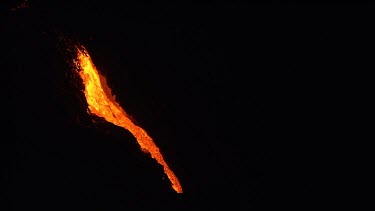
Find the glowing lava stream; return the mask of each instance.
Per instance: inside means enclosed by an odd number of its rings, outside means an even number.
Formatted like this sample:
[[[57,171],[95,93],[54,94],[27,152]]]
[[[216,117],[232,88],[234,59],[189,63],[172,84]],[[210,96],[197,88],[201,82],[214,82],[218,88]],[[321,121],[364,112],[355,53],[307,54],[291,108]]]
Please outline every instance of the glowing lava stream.
[[[162,155],[159,149],[148,135],[145,130],[133,123],[128,117],[126,113],[116,101],[114,96],[112,96],[110,88],[107,86],[105,78],[101,75],[99,73],[92,61],[86,49],[82,46],[77,47],[77,60],[74,61],[78,72],[83,81],[85,87],[84,92],[88,105],[88,107],[91,113],[104,118],[105,120],[123,128],[131,132],[136,139],[142,150],[142,151],[150,153],[152,158],[154,158],[158,163],[162,165],[166,174],[171,182],[173,189],[178,193],[182,193],[182,188],[176,176],[164,160]]]

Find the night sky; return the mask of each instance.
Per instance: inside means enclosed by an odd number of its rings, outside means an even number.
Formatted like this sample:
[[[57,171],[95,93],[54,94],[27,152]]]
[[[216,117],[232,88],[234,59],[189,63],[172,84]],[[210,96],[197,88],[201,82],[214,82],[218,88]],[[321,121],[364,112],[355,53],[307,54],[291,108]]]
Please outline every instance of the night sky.
[[[6,164],[2,172],[3,205],[12,207],[4,210],[28,210],[32,208],[98,210],[152,209],[189,210],[228,208],[232,210],[264,210],[283,207],[313,207],[319,199],[319,179],[322,175],[318,161],[323,154],[317,151],[327,147],[323,133],[328,131],[336,109],[327,103],[341,93],[331,91],[332,80],[341,80],[336,67],[353,67],[355,62],[346,59],[348,49],[361,45],[365,41],[351,42],[339,35],[355,31],[365,34],[369,28],[359,24],[349,16],[367,6],[271,4],[257,5],[235,4],[164,5],[120,4],[113,1],[70,3],[63,1],[28,1],[23,8],[16,8],[22,1],[2,7],[1,31],[2,53],[1,62],[4,110],[6,146],[4,152]],[[71,54],[66,50],[70,47],[62,38],[80,43],[86,47],[99,71],[104,75],[118,102],[140,127],[147,131],[161,151],[166,161],[181,183],[184,193],[178,194],[174,192],[160,165],[147,154],[143,153],[131,133],[88,113],[80,79],[71,68]],[[364,18],[374,18],[370,13],[362,13]]]

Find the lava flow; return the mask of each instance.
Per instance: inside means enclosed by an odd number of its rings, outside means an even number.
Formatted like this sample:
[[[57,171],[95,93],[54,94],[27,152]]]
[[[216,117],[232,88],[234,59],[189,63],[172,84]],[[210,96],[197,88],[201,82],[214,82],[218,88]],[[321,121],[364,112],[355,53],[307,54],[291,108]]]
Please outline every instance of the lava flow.
[[[159,149],[145,131],[140,127],[134,124],[119,104],[115,101],[115,97],[111,93],[111,89],[107,86],[105,78],[101,75],[99,73],[92,61],[87,51],[83,46],[77,47],[77,58],[74,62],[78,72],[83,81],[84,87],[84,92],[88,105],[89,110],[91,113],[104,118],[105,120],[123,128],[131,132],[136,139],[142,151],[150,154],[157,162],[163,166],[164,170],[172,185],[172,188],[178,193],[182,193],[182,188],[177,178],[173,172],[168,166],[163,157]]]

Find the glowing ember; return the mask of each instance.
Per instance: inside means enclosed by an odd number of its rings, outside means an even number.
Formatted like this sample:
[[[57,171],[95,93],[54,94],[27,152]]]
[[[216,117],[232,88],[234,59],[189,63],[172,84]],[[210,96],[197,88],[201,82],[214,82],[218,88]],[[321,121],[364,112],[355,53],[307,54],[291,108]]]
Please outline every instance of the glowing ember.
[[[86,49],[82,46],[77,48],[77,60],[74,61],[78,72],[83,81],[85,87],[84,92],[88,105],[89,110],[91,113],[104,118],[105,120],[123,128],[131,132],[136,139],[142,150],[147,153],[150,153],[152,158],[154,158],[157,162],[163,166],[165,172],[172,184],[172,188],[178,193],[182,193],[182,188],[176,176],[170,169],[164,159],[159,149],[148,135],[143,129],[132,122],[126,113],[116,101],[109,87],[107,86],[105,78],[100,74],[94,65]]]

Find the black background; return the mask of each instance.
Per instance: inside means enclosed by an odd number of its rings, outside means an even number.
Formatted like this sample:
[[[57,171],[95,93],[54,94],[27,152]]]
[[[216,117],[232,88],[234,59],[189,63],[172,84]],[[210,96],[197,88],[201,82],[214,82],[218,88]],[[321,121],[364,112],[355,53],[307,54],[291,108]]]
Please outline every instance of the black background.
[[[122,210],[130,208],[157,208],[177,210],[215,209],[228,206],[231,210],[250,209],[265,210],[271,208],[316,206],[330,190],[321,187],[321,181],[327,180],[326,170],[332,167],[325,158],[334,140],[327,132],[331,133],[334,127],[333,119],[341,118],[341,109],[331,102],[350,93],[350,81],[345,81],[366,57],[359,56],[359,47],[370,49],[368,39],[371,29],[365,20],[373,20],[369,5],[224,4],[172,5],[119,4],[113,1],[71,3],[64,1],[30,1],[25,8],[17,8],[17,2],[2,8],[2,84],[6,88],[2,96],[4,102],[6,145],[4,152],[6,164],[2,172],[4,204],[14,210],[23,210],[31,208],[101,210]],[[79,80],[72,70],[68,44],[61,39],[77,41],[86,47],[99,71],[103,74],[120,104],[153,139],[181,183],[184,194],[175,194],[160,166],[149,155],[142,153],[131,133],[98,118],[89,116]]]

